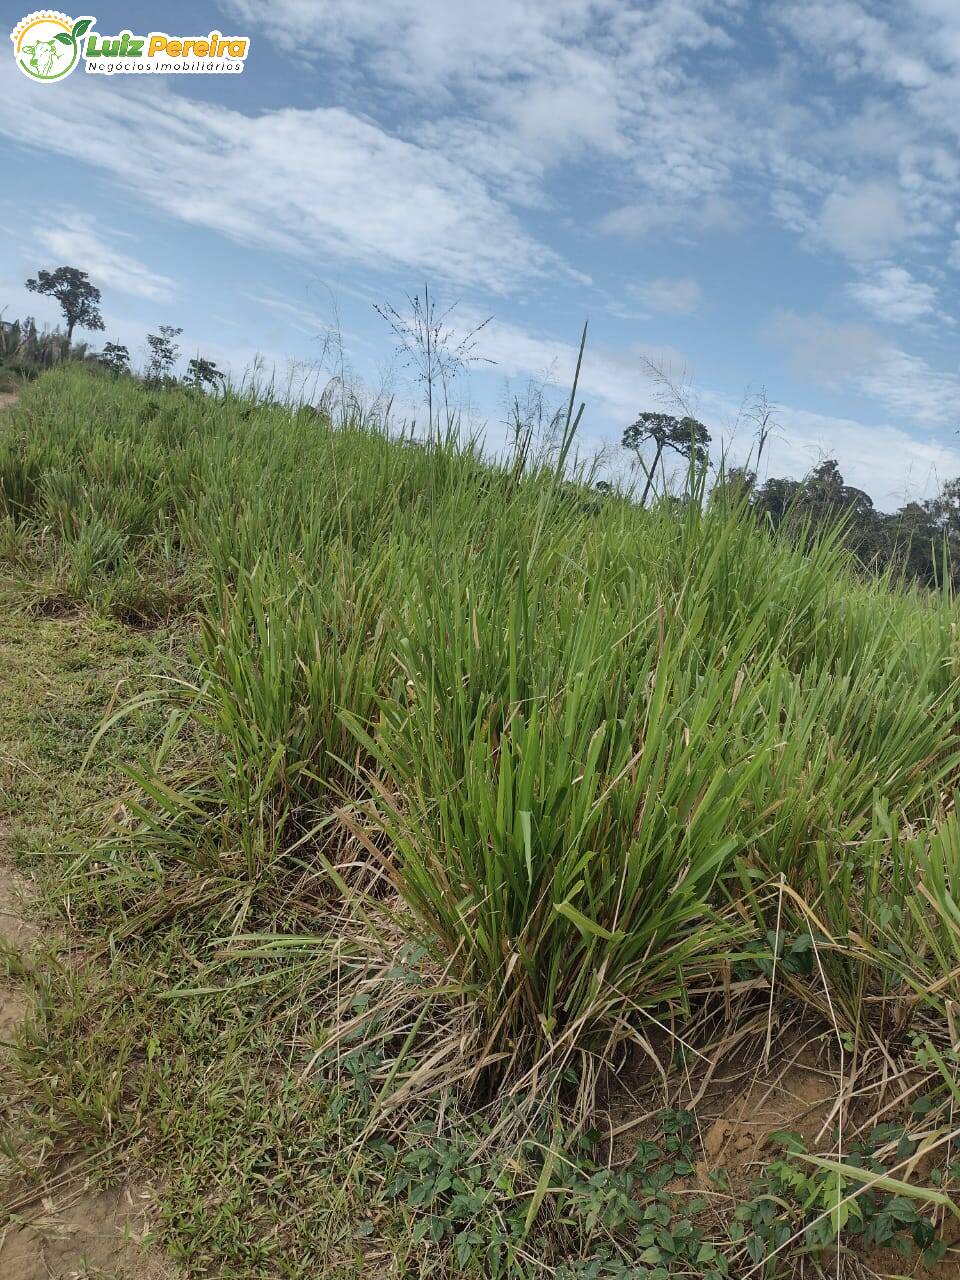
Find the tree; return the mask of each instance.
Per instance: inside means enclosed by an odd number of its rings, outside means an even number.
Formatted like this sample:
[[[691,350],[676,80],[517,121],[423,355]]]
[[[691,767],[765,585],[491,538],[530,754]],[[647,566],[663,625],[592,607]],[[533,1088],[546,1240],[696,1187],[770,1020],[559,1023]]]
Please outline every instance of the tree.
[[[802,486],[800,482],[787,478],[769,478],[754,494],[753,508],[766,517],[775,529],[779,527],[789,512],[795,508]]]
[[[74,267],[62,266],[53,271],[40,270],[37,277],[26,280],[26,288],[30,291],[55,298],[60,305],[66,326],[67,347],[71,344],[74,327],[103,331],[105,327],[99,308],[101,293],[90,281],[87,273]]]
[[[225,376],[223,372],[219,370],[214,362],[199,356],[189,361],[187,383],[200,390],[203,386],[215,387],[223,381]]]
[[[705,466],[709,457],[707,448],[711,438],[705,426],[692,417],[677,418],[668,414],[656,412],[642,412],[634,423],[625,430],[621,442],[623,447],[635,453],[647,480],[640,503],[645,506],[657,470],[665,450],[670,449],[696,466]],[[651,444],[655,447],[653,462],[648,469],[643,456],[644,447]]]
[[[847,547],[856,554],[864,565],[880,567],[889,561],[891,549],[885,519],[876,511],[869,495],[857,488],[846,484],[835,459],[826,459],[813,468],[802,481],[783,478],[771,478],[754,493],[751,507],[776,528],[782,525],[797,538],[809,545],[826,530],[831,530],[842,522],[842,538]]]
[[[712,492],[712,496],[715,501],[723,500],[730,505],[735,505],[745,499],[752,499],[755,493],[757,478],[756,472],[746,467],[736,466],[722,469],[716,485]]]
[[[810,520],[812,528],[830,528],[843,521],[843,541],[867,565],[877,563],[888,558],[889,552],[880,518],[869,495],[862,490],[846,484],[835,459],[826,459],[813,469],[804,480],[801,491],[800,513]]]
[[[117,377],[129,371],[129,351],[125,345],[112,342],[107,342],[98,358],[100,363]]]
[[[172,369],[181,351],[175,339],[184,331],[179,327],[162,325],[158,334],[148,334],[146,340],[151,353],[146,372],[147,381],[157,383],[164,382],[170,378]]]
[[[937,528],[952,538],[960,537],[960,478],[945,482],[937,497],[924,504],[925,508]]]
[[[934,586],[949,581],[951,564],[956,564],[956,542],[952,544],[949,527],[942,524],[933,513],[940,499],[924,502],[910,502],[894,514],[886,517],[886,531],[889,547],[888,560],[911,577],[927,585]],[[958,483],[952,480],[947,487],[954,486]]]

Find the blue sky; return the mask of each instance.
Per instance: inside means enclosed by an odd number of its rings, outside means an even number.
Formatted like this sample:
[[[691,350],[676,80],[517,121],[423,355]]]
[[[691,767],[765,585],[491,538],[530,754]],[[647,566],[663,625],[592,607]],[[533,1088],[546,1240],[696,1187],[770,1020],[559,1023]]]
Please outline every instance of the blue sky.
[[[322,387],[332,367],[322,334],[338,314],[351,371],[371,392],[386,385],[403,405],[414,393],[374,302],[401,304],[426,281],[464,327],[491,315],[477,351],[495,363],[476,366],[460,392],[466,410],[499,441],[507,395],[524,395],[529,380],[566,385],[584,319],[591,325],[583,377],[585,447],[614,442],[640,409],[659,406],[647,361],[661,366],[735,459],[747,452],[752,428],[743,407],[763,385],[776,405],[779,429],[768,456],[769,473],[801,475],[822,456],[836,456],[846,477],[888,510],[960,473],[960,366],[957,325],[960,272],[960,4],[955,0],[595,0],[487,0],[483,5],[434,0],[224,0],[189,5],[91,4],[97,30],[201,35],[213,28],[252,39],[242,76],[70,76],[57,84],[37,85],[18,73],[8,47],[0,62],[0,308],[56,318],[22,283],[40,267],[66,263],[86,268],[102,291],[107,333],[142,359],[144,333],[162,323],[182,324],[185,355],[203,351],[239,376],[257,358],[283,382]]]

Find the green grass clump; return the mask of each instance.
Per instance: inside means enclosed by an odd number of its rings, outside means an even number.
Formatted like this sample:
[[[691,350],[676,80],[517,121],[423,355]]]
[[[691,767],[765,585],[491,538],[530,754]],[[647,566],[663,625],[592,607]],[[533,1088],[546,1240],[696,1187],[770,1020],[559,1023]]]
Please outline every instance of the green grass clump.
[[[68,367],[44,376],[20,401],[0,442],[0,498],[7,521],[47,539],[53,569],[68,561],[67,594],[109,597],[111,581],[181,574],[201,611],[196,682],[178,691],[186,716],[216,744],[211,760],[163,791],[150,819],[169,845],[253,891],[337,804],[377,840],[389,880],[414,915],[412,926],[435,961],[453,970],[483,1030],[519,1060],[598,1049],[633,1035],[636,1010],[682,999],[691,977],[731,949],[717,912],[739,873],[756,916],[765,917],[756,880],[779,875],[816,910],[835,876],[849,876],[850,850],[869,835],[876,801],[916,822],[934,818],[958,766],[955,649],[950,602],[859,580],[829,537],[806,554],[697,492],[682,506],[641,510],[621,496],[590,501],[585,483],[562,481],[550,466],[484,463],[474,442],[403,443],[378,430],[330,427],[272,405],[143,386]]]

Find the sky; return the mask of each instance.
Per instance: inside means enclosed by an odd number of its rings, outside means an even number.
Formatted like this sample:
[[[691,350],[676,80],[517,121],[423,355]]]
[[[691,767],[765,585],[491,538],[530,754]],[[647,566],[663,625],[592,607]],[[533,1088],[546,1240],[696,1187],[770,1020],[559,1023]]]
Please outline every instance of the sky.
[[[435,0],[228,0],[152,5],[92,2],[97,32],[248,35],[251,45],[242,75],[90,76],[81,69],[55,84],[32,83],[16,69],[9,40],[0,55],[0,310],[53,322],[57,308],[23,289],[26,277],[64,263],[85,269],[102,292],[106,332],[91,337],[125,342],[141,362],[146,333],[165,323],[182,326],[184,358],[201,352],[239,378],[255,366],[297,394],[318,395],[340,366],[329,340],[339,330],[347,369],[371,396],[384,387],[408,410],[417,389],[377,309],[429,289],[461,334],[487,319],[458,395],[467,420],[501,443],[509,401],[541,385],[556,404],[569,386],[583,323],[590,325],[581,380],[583,451],[606,447],[614,470],[630,464],[611,448],[641,410],[668,408],[664,383],[672,384],[733,463],[745,460],[752,445],[751,404],[764,388],[778,423],[761,472],[799,477],[826,456],[888,511],[960,474],[960,1],[929,0],[485,0],[484,5]],[[25,14],[8,12],[7,31]]]

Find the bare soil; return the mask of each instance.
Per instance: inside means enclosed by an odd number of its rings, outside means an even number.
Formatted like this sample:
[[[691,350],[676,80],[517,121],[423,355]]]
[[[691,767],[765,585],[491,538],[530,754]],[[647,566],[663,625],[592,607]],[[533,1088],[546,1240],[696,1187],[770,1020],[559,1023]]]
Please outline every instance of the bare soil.
[[[692,1143],[696,1156],[691,1174],[670,1184],[667,1190],[681,1197],[706,1197],[716,1205],[749,1202],[766,1164],[783,1153],[774,1136],[779,1130],[799,1134],[809,1152],[826,1157],[837,1157],[837,1120],[841,1110],[840,1078],[828,1051],[828,1036],[811,1037],[796,1031],[774,1044],[768,1061],[764,1061],[760,1036],[747,1036],[737,1050],[725,1055],[704,1082],[703,1064],[690,1072],[686,1088],[670,1098],[670,1105],[691,1109],[696,1122]],[[960,1224],[950,1217],[939,1226],[949,1251],[942,1261],[926,1267],[916,1254],[906,1259],[891,1248],[873,1248],[853,1257],[849,1252],[836,1259],[827,1251],[818,1259],[820,1270],[786,1269],[784,1274],[849,1280],[960,1280]],[[659,1128],[658,1109],[649,1105],[656,1093],[656,1075],[646,1058],[637,1062],[619,1080],[622,1096],[610,1100],[615,1135],[611,1150],[612,1164],[622,1167],[629,1162],[639,1141],[655,1139]],[[845,1107],[844,1114],[848,1129],[867,1116]],[[725,1190],[721,1192],[710,1177],[721,1169],[725,1175]],[[754,1280],[760,1280],[761,1270],[747,1272]],[[659,1051],[668,1047],[657,1040]]]
[[[143,1246],[148,1233],[149,1194],[126,1189],[102,1193],[82,1186],[67,1194],[45,1199],[40,1207],[29,1214],[24,1224],[0,1230],[0,1272],[5,1280],[168,1280],[174,1273],[160,1255]]]
[[[36,937],[36,931],[33,925],[24,918],[21,905],[24,899],[24,885],[22,879],[3,860],[4,830],[0,826],[0,942],[21,951],[29,949]],[[26,1012],[27,1002],[24,993],[18,984],[0,977],[0,1042],[8,1042],[14,1029]]]

